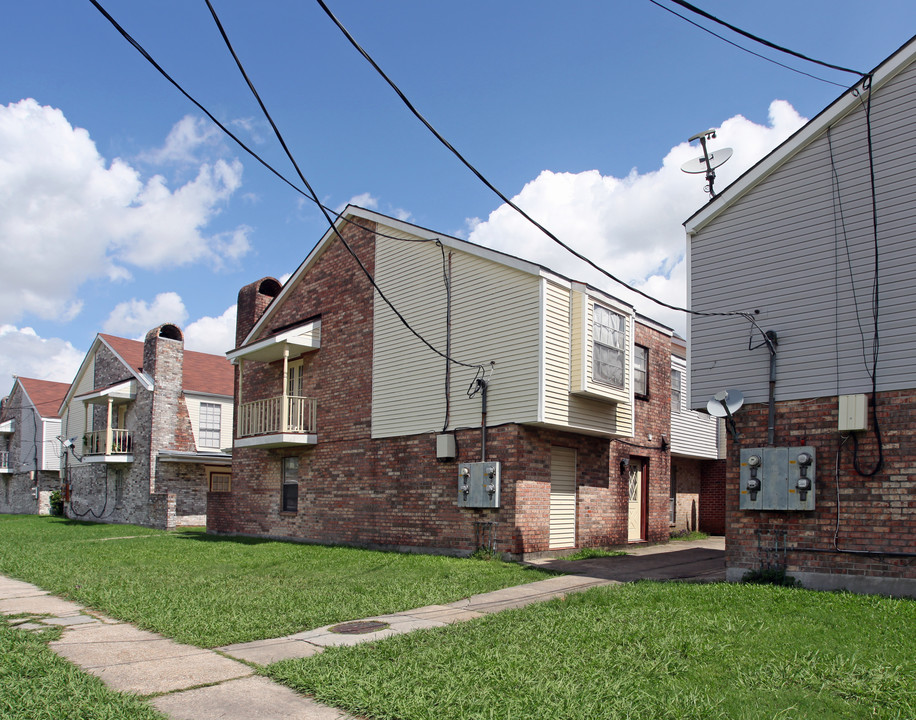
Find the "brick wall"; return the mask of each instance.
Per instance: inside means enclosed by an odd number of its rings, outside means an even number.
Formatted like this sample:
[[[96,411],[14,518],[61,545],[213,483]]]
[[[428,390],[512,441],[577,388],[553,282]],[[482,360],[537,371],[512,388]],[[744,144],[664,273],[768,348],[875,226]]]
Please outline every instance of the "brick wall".
[[[620,459],[632,457],[646,461],[645,540],[668,540],[669,455],[661,440],[670,436],[670,336],[638,324],[636,342],[650,349],[650,396],[636,408],[637,435],[627,445],[600,438],[512,424],[488,428],[487,458],[502,462],[500,509],[460,509],[457,504],[458,463],[436,461],[435,434],[371,439],[373,288],[340,242],[332,242],[285,297],[255,339],[260,339],[320,316],[321,320],[321,349],[304,354],[304,394],[318,400],[318,445],[270,449],[234,447],[232,492],[207,494],[207,523],[211,532],[287,538],[310,542],[462,553],[475,550],[477,522],[496,521],[496,546],[500,552],[519,554],[547,551],[549,542],[550,462],[552,445],[577,450],[577,546],[624,545],[627,541],[627,475],[620,472]],[[270,363],[244,362],[243,402],[282,394],[282,361]],[[298,510],[292,514],[281,511],[282,467],[285,456],[298,458]],[[364,221],[367,229],[345,224],[343,233],[371,273],[374,266],[374,226]],[[460,462],[480,459],[480,429],[464,429],[456,433]],[[236,335],[243,339],[260,310],[252,285],[242,289],[247,305]]]
[[[739,509],[739,447],[730,436],[726,481],[727,559],[729,579],[738,579],[745,571],[769,564],[784,565],[789,573],[798,575],[807,583],[828,587],[861,587],[865,577],[877,591],[899,591],[893,588],[910,587],[909,594],[916,594],[916,563],[913,558],[895,558],[873,554],[843,554],[835,551],[833,540],[839,518],[837,547],[850,551],[887,551],[916,553],[916,445],[913,441],[913,419],[916,415],[916,390],[879,393],[878,413],[884,444],[885,467],[873,477],[862,477],[853,467],[853,442],[848,440],[839,452],[839,472],[836,476],[837,454],[842,441],[837,429],[837,398],[824,398],[777,403],[775,446],[814,446],[817,460],[816,510],[808,512],[743,511]],[[765,404],[745,406],[736,417],[742,448],[766,446],[767,408]],[[866,471],[874,466],[877,453],[875,434],[859,433],[859,465]],[[805,551],[800,548],[813,548],[822,552]]]
[[[713,535],[724,535],[726,530],[726,460],[706,460],[700,461],[700,482],[699,530]]]

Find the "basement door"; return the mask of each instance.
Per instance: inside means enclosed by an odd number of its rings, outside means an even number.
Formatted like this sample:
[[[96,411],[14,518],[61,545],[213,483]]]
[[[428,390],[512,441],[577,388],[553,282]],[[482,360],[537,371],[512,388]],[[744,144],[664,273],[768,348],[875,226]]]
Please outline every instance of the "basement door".
[[[576,546],[576,449],[551,446],[551,456],[550,475],[551,483],[550,492],[549,549],[572,548]]]
[[[628,480],[628,492],[629,496],[628,509],[628,542],[637,542],[645,539],[644,528],[645,506],[644,477],[644,466],[642,460],[631,457],[628,468],[629,473]]]

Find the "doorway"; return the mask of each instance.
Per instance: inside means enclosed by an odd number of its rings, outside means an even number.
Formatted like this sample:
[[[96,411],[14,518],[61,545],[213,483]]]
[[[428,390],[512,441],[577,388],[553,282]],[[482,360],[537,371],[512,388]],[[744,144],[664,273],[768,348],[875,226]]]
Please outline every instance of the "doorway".
[[[643,459],[630,457],[628,468],[628,542],[640,542],[645,540],[645,502],[646,498],[645,485],[645,465]]]

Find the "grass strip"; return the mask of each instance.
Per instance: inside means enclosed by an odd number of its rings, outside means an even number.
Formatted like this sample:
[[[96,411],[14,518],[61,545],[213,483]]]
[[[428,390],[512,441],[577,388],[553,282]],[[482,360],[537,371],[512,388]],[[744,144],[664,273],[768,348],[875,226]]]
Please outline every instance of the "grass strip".
[[[80,670],[50,650],[46,644],[60,635],[60,629],[35,632],[11,628],[7,622],[0,618],[0,720],[61,720],[166,720],[165,716],[134,696],[113,691],[105,687],[101,680]]]
[[[541,719],[589,720],[644,717],[659,720],[759,720],[763,718],[875,718],[899,720],[916,717],[916,602],[762,586],[642,582],[614,588],[602,588],[464,623],[347,648],[334,648],[309,659],[284,661],[268,667],[268,675],[319,700],[368,717],[406,720]]]
[[[220,538],[195,529],[170,533],[132,526],[98,524],[32,516],[0,516],[0,573],[30,582],[44,589],[184,643],[208,647],[282,636],[334,623],[458,600],[472,595],[549,577],[549,573],[497,561],[489,562],[429,555],[407,554],[241,538]]]

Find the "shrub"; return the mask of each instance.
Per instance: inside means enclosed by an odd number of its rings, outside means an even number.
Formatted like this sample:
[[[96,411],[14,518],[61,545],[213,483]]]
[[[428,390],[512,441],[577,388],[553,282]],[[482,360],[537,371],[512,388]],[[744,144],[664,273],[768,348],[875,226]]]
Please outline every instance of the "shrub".
[[[64,503],[61,491],[57,490],[50,494],[50,511],[53,516],[63,516]]]

